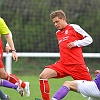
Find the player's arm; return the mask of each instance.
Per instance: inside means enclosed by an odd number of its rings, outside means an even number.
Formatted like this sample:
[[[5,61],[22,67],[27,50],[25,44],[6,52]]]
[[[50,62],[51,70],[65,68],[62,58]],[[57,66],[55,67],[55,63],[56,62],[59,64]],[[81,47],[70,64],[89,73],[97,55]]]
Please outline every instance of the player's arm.
[[[71,48],[75,47],[74,44],[74,42],[71,42],[67,44],[67,48],[71,49]]]
[[[100,70],[95,70],[95,72],[94,72],[96,76],[100,73]]]
[[[9,52],[11,49],[11,48],[8,43],[7,41],[5,49],[8,54]],[[12,40],[12,33],[10,32],[9,34]]]
[[[13,41],[11,38],[12,37],[8,34],[5,34],[4,36],[10,47],[11,47],[13,59],[16,61],[18,60],[18,56],[17,56],[16,52]]]
[[[4,34],[4,36],[7,42],[11,48],[11,50],[15,50],[14,44],[12,39],[11,38],[9,34]]]
[[[3,19],[4,18],[0,18],[0,35],[4,35],[5,38],[11,48],[12,51],[13,49],[12,54],[13,58],[16,62],[18,59],[18,57],[16,53],[13,41],[9,33],[10,33],[10,31],[8,27]]]
[[[86,32],[78,25],[76,25],[73,27],[75,31],[83,37],[84,38],[76,41],[74,41],[74,46],[79,46],[77,47],[86,46],[92,43],[93,41],[92,37]],[[77,34],[76,35],[77,37]]]
[[[8,55],[9,51],[10,53],[11,47],[10,46],[6,46],[5,49]]]

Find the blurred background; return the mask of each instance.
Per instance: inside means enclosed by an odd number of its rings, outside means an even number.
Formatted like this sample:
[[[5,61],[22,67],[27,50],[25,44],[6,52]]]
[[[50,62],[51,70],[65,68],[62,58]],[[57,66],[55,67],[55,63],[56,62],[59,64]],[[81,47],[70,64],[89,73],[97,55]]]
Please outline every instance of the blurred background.
[[[22,52],[29,53],[59,53],[57,40],[55,36],[55,32],[57,31],[50,18],[50,13],[55,10],[62,9],[66,14],[67,18],[67,22],[80,25],[85,31],[91,35],[93,39],[93,43],[87,47],[83,47],[83,53],[99,53],[100,51],[100,43],[99,45],[100,39],[100,13],[100,0],[0,0],[0,15],[5,21],[9,27],[9,28],[12,32],[13,36],[13,38],[17,52],[24,53]],[[60,58],[58,57],[19,57],[19,60],[16,64],[13,60],[12,63],[12,73],[24,75],[24,74],[29,75],[29,74],[36,75],[37,75],[45,68],[43,67],[49,64],[56,63],[54,62]],[[85,58],[86,63],[89,68],[91,73],[93,73],[95,69],[100,69],[100,58],[87,58],[89,57]],[[5,46],[6,42],[3,38],[3,42]],[[5,64],[5,57],[3,60]]]

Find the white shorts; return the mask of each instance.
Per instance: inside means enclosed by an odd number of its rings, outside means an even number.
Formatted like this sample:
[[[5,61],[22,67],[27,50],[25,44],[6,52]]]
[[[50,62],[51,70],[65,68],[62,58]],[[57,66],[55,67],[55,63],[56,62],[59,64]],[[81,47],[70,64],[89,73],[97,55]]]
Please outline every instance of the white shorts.
[[[91,97],[91,98],[95,98],[93,100],[100,100],[100,92],[97,86],[94,81],[77,80],[78,83],[78,92],[81,93],[84,97]],[[90,100],[90,99],[89,99]],[[91,100],[92,100],[92,99]]]

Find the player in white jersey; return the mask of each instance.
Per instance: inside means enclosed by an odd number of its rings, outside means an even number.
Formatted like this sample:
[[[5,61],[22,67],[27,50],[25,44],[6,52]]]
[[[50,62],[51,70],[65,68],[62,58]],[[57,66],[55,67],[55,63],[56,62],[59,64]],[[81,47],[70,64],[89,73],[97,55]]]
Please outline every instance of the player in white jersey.
[[[96,70],[95,72],[96,76],[95,80],[91,81],[81,80],[67,81],[63,84],[61,88],[55,93],[51,99],[52,100],[60,100],[64,98],[68,93],[70,91],[72,91],[77,92],[81,94],[85,97],[89,97],[88,100],[100,100],[100,70]]]

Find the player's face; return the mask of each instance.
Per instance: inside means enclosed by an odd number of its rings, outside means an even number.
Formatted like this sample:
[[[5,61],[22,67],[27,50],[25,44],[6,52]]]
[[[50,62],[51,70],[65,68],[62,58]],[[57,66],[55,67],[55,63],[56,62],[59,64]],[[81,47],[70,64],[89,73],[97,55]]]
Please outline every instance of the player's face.
[[[55,26],[58,30],[60,30],[64,28],[65,28],[65,23],[66,23],[64,18],[60,19],[57,17],[53,18],[52,20]]]

